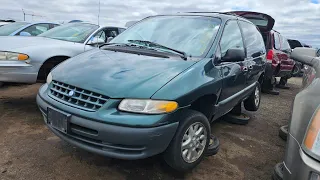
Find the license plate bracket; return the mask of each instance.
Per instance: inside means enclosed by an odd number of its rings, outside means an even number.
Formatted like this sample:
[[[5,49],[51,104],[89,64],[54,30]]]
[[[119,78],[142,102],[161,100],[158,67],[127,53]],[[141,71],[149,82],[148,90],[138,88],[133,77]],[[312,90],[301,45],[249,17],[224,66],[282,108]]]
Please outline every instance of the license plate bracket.
[[[71,115],[67,114],[57,110],[50,108],[48,108],[47,111],[48,112],[47,117],[47,124],[55,129],[56,129],[63,133],[67,134],[69,130],[69,120]]]

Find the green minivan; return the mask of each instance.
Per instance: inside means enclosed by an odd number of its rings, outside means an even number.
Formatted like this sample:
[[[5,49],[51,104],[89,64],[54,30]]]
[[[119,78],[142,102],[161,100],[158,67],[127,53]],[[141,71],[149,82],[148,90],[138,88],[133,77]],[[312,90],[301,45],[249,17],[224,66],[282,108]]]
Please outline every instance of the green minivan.
[[[247,110],[254,111],[258,110],[260,103],[260,85],[263,79],[266,62],[265,56],[266,52],[262,36],[256,26],[244,18],[229,13],[198,13],[194,12],[169,15],[159,15],[145,18],[132,26],[106,44],[65,61],[52,70],[47,79],[47,83],[40,88],[37,98],[37,102],[49,129],[62,139],[73,145],[88,151],[109,157],[132,160],[145,158],[158,154],[163,154],[165,161],[173,168],[180,171],[190,170],[200,163],[207,151],[211,132],[210,123],[231,111],[235,106],[239,107],[244,101],[244,106]]]

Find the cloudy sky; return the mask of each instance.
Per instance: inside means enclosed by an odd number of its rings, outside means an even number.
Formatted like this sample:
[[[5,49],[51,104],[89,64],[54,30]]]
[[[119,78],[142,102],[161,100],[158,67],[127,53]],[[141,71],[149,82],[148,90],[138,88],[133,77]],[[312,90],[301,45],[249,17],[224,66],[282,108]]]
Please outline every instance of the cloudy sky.
[[[124,26],[126,22],[133,20],[138,20],[147,16],[166,13],[172,13],[190,11],[218,11],[245,10],[262,12],[270,15],[275,18],[276,22],[275,29],[287,37],[297,39],[305,43],[318,47],[320,47],[320,0],[240,0],[179,0],[101,0],[101,5],[100,24],[111,25]],[[47,20],[57,22],[66,22],[70,20],[77,19],[97,23],[98,9],[99,0],[9,0],[1,0],[0,13],[0,18],[12,18],[18,20],[23,20],[22,8],[28,13],[44,16],[45,17],[33,17],[33,21],[38,21]],[[26,20],[32,22],[32,17],[27,15]]]

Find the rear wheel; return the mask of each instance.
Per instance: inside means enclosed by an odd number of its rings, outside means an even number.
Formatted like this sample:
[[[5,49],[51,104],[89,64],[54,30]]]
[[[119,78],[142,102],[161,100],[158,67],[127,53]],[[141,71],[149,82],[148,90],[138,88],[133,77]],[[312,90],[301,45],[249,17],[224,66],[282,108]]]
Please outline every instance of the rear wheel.
[[[261,90],[260,85],[258,82],[257,84],[254,91],[252,93],[249,97],[249,98],[244,101],[244,106],[246,110],[251,111],[257,111],[259,109],[261,98]]]
[[[0,87],[1,87],[5,84],[3,82],[0,82]]]
[[[164,154],[164,158],[167,164],[176,170],[181,171],[186,171],[194,168],[200,163],[204,156],[207,150],[210,139],[210,127],[208,119],[201,113],[193,110],[187,110],[184,114],[180,121],[180,124],[175,135],[169,146]]]

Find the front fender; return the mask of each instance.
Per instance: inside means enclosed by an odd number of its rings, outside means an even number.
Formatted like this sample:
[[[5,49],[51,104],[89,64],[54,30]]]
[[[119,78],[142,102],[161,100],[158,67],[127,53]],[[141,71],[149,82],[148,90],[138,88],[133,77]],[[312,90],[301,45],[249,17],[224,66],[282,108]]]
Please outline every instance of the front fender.
[[[178,102],[180,107],[184,107],[189,105],[196,100],[201,97],[207,95],[211,95],[213,94],[218,96],[221,91],[222,83],[222,76],[220,68],[215,67],[210,59],[202,60],[189,68],[169,82],[154,94],[151,98],[154,99],[161,99],[174,100]]]

